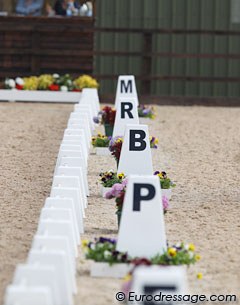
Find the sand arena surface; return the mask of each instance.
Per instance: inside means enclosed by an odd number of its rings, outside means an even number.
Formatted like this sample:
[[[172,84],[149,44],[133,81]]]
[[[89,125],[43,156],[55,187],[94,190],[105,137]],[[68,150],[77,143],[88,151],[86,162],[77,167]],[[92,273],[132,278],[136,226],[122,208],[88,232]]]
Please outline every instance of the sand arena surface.
[[[173,192],[170,210],[165,217],[167,237],[170,244],[180,241],[193,242],[202,257],[201,261],[188,270],[189,284],[191,292],[200,294],[221,293],[232,293],[240,296],[240,263],[239,259],[240,213],[240,108],[171,107],[157,107],[158,115],[157,119],[149,124],[150,134],[160,138],[160,148],[153,158],[154,170],[165,170],[177,185]],[[0,304],[2,303],[5,286],[11,281],[16,264],[24,262],[30,248],[32,239],[37,228],[40,211],[50,191],[53,171],[59,147],[68,118],[74,106],[64,105],[36,104],[0,104],[0,148],[1,154],[0,199]],[[115,163],[113,159],[103,156],[90,155],[88,174],[91,195],[88,199],[89,205],[85,222],[85,234],[81,237],[91,239],[97,236],[116,237],[117,229],[114,202],[100,197],[99,172],[115,168]],[[121,281],[113,279],[94,279],[89,277],[89,263],[80,252],[77,272],[78,294],[75,299],[75,304],[98,305],[113,304],[115,293],[121,290]],[[204,273],[201,282],[195,278],[198,272]]]

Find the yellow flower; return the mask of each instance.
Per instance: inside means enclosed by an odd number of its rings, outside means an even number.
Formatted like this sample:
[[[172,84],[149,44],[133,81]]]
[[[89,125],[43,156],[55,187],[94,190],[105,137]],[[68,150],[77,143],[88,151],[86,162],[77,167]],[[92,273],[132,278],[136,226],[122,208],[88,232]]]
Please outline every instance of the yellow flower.
[[[132,280],[132,276],[129,272],[123,279],[124,282],[128,282]]]
[[[198,273],[197,275],[197,279],[201,280],[203,278],[203,274],[202,273]]]
[[[123,179],[124,175],[124,173],[120,173],[119,175],[118,173],[118,178],[121,179]]]
[[[195,250],[195,245],[191,243],[192,244],[189,244],[188,250],[194,252]]]
[[[171,257],[175,257],[177,253],[176,249],[174,248],[170,248],[168,249],[168,253]]]
[[[81,243],[83,248],[87,249],[86,248],[88,247],[89,241],[85,239],[83,239]]]
[[[195,257],[196,261],[199,261],[201,258],[201,256],[197,254]]]
[[[163,177],[162,173],[160,173],[157,175],[161,178],[163,178]]]
[[[159,143],[159,139],[157,137],[155,140],[155,144],[158,144]]]

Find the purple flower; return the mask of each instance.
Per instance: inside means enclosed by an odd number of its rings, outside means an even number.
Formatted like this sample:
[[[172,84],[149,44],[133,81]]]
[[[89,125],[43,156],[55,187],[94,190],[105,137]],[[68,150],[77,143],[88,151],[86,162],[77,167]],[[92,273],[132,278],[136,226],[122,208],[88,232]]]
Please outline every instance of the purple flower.
[[[116,244],[116,241],[117,240],[108,238],[100,237],[98,242],[103,243],[107,242],[112,244]]]
[[[143,109],[143,113],[144,115],[148,115],[150,111],[150,109]]]
[[[157,175],[161,173],[159,171],[155,171],[154,175]]]
[[[93,119],[94,123],[99,124],[99,122],[100,122],[98,117],[94,116],[96,117],[93,117]]]

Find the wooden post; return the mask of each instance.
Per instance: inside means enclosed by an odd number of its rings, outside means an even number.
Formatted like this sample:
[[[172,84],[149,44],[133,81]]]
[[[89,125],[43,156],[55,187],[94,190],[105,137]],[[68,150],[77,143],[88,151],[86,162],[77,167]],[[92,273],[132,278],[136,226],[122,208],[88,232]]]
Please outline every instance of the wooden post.
[[[142,63],[142,73],[141,73],[143,78],[141,82],[141,94],[148,95],[150,95],[151,91],[151,81],[148,77],[152,76],[151,75],[152,69],[152,58],[151,54],[152,50],[152,35],[154,35],[150,32],[143,32],[143,49],[142,54],[143,52]]]

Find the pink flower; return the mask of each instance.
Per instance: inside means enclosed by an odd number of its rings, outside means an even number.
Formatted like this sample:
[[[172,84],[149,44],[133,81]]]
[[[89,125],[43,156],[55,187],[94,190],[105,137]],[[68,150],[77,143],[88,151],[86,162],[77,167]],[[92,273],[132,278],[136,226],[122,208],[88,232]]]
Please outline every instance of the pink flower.
[[[115,183],[117,184],[114,184],[111,190],[112,191],[112,195],[113,197],[117,197],[121,192],[124,188],[125,187],[121,184],[119,183]]]
[[[129,179],[124,179],[122,182],[122,184],[125,188],[127,186],[128,180]]]
[[[109,191],[105,194],[105,198],[107,199],[111,199],[115,197],[112,196],[112,191],[111,190]]]
[[[105,194],[105,198],[107,199],[111,199],[119,196],[122,191],[124,190],[125,186],[119,183],[117,183],[113,185],[110,191],[109,191]]]
[[[163,208],[164,210],[168,209],[169,205],[169,201],[167,197],[166,196],[162,196],[162,202]]]

